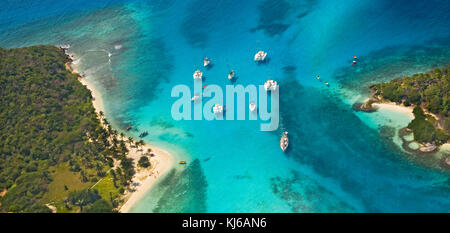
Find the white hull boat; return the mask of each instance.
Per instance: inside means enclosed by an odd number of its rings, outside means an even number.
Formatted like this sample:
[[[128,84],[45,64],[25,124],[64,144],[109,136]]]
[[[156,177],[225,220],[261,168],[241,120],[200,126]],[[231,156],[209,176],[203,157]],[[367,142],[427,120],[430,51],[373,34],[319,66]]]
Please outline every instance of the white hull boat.
[[[250,102],[249,107],[250,111],[252,112],[256,111],[256,104],[254,102]]]
[[[288,132],[286,131],[285,130],[280,140],[280,148],[281,148],[283,152],[285,152],[289,145]]]
[[[265,60],[267,56],[267,53],[263,51],[260,51],[256,53],[254,57],[254,60],[257,62],[261,62]]]
[[[196,70],[193,75],[194,80],[201,80],[202,78],[202,72],[200,70]]]

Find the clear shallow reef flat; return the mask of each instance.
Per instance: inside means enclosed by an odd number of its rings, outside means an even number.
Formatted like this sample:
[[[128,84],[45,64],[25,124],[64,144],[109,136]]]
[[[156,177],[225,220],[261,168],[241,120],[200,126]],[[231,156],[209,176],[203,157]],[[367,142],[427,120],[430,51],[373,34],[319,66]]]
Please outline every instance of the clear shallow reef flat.
[[[189,161],[185,169],[178,166],[132,208],[132,212],[450,212],[450,172],[439,168],[423,166],[412,162],[391,139],[375,116],[360,115],[352,110],[352,103],[367,97],[369,84],[450,64],[450,3],[446,1],[370,1],[366,0],[328,1],[323,0],[295,1],[202,1],[198,0],[182,1],[47,1],[25,5],[9,1],[0,10],[0,47],[17,47],[35,44],[70,44],[77,70],[98,87],[102,94],[107,116],[115,127],[122,129],[131,124],[136,130],[129,133],[137,137],[144,129],[149,132],[146,142],[165,148],[177,157]],[[174,121],[169,113],[175,99],[170,97],[172,87],[179,84],[193,86],[192,73],[197,69],[204,69],[205,84],[216,84],[223,87],[230,83],[226,76],[231,68],[237,71],[237,84],[263,84],[269,76],[280,83],[280,129],[272,132],[260,132],[258,121]],[[279,149],[279,137],[284,129],[290,133],[290,148],[286,154]],[[253,55],[259,50],[266,50],[270,59],[269,64],[258,66],[253,61]],[[202,68],[202,58],[211,57],[213,66],[209,71]],[[360,58],[357,66],[350,66],[354,54]],[[401,127],[404,123],[398,115],[394,126]]]

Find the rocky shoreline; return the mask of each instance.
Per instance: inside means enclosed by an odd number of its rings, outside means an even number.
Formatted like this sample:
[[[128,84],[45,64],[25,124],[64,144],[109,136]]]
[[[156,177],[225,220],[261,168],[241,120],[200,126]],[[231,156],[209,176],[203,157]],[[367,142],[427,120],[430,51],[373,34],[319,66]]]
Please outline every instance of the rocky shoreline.
[[[437,146],[433,143],[420,143],[414,140],[413,134],[412,130],[411,130],[407,128],[404,128],[399,131],[399,137],[400,137],[402,141],[402,145],[403,149],[409,152],[414,153],[418,153],[429,154],[435,152],[437,152],[439,147]],[[410,136],[409,138],[407,137]]]
[[[439,153],[441,153],[441,149],[442,145],[436,145],[435,143],[431,142],[422,143],[414,140],[414,135],[411,129],[405,127],[398,131],[398,135],[402,142],[401,146],[403,150],[411,154],[416,155],[413,157],[420,158],[429,157],[429,159],[433,159]],[[362,112],[371,113],[375,112],[384,107],[393,107],[389,105],[394,105],[394,103],[384,100],[379,96],[375,96],[373,95],[364,102],[360,102],[354,103],[352,107],[354,111],[358,111]],[[447,170],[450,169],[450,154],[443,152],[443,156],[439,158],[441,167]],[[410,112],[411,115],[413,107],[408,107],[401,105],[395,104],[395,108],[404,108],[405,112]]]

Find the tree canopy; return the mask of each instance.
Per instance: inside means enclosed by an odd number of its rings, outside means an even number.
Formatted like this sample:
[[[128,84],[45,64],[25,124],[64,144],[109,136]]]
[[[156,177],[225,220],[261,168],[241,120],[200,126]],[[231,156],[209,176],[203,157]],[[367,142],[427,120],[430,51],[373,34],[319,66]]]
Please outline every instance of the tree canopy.
[[[15,212],[50,212],[49,208],[45,204],[43,198],[49,191],[53,180],[52,169],[62,164],[68,164],[70,171],[77,174],[83,183],[94,182],[105,176],[112,166],[113,159],[125,159],[127,151],[123,140],[118,140],[110,126],[103,127],[92,104],[92,96],[90,91],[77,80],[78,76],[66,69],[66,63],[70,61],[62,49],[52,46],[33,46],[29,47],[10,49],[0,49],[0,96],[1,100],[0,109],[0,192],[6,189],[6,195],[1,198],[0,211]],[[123,179],[123,184],[128,184],[134,174],[133,167],[127,159],[124,170],[125,178],[116,172],[118,179]],[[68,187],[64,185],[59,185],[67,191]],[[101,119],[107,122],[102,113]]]
[[[404,77],[395,79],[389,82],[377,84],[371,86],[375,97],[387,100],[408,106],[415,105],[414,112],[415,119],[409,123],[408,128],[412,129],[414,133],[414,140],[421,142],[433,142],[437,144],[441,144],[447,142],[450,138],[450,73],[450,66],[440,69],[435,69],[426,73],[415,74],[410,77]],[[438,116],[438,121],[431,115],[424,113],[423,109]]]

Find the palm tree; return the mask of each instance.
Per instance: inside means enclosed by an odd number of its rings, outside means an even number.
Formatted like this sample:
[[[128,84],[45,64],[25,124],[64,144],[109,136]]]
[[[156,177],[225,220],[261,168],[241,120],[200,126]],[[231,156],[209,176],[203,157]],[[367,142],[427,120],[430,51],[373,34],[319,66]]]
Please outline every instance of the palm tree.
[[[117,137],[118,133],[118,131],[116,130],[111,130],[111,135],[112,133],[113,137]]]
[[[134,141],[132,137],[128,137],[128,142],[130,145],[131,146],[132,145]]]
[[[145,142],[141,139],[139,142],[140,146],[144,146],[145,144]]]
[[[105,118],[102,119],[104,125],[109,125],[109,123],[107,119]]]
[[[112,141],[114,146],[116,146],[118,143],[117,137],[115,136],[113,136]]]
[[[121,131],[120,136],[122,141],[123,139],[125,136],[126,135],[122,132]]]
[[[140,143],[140,141],[136,141],[135,144],[135,145],[137,148],[138,149],[139,149]]]
[[[104,112],[103,111],[99,111],[99,115],[101,119],[104,117]]]

